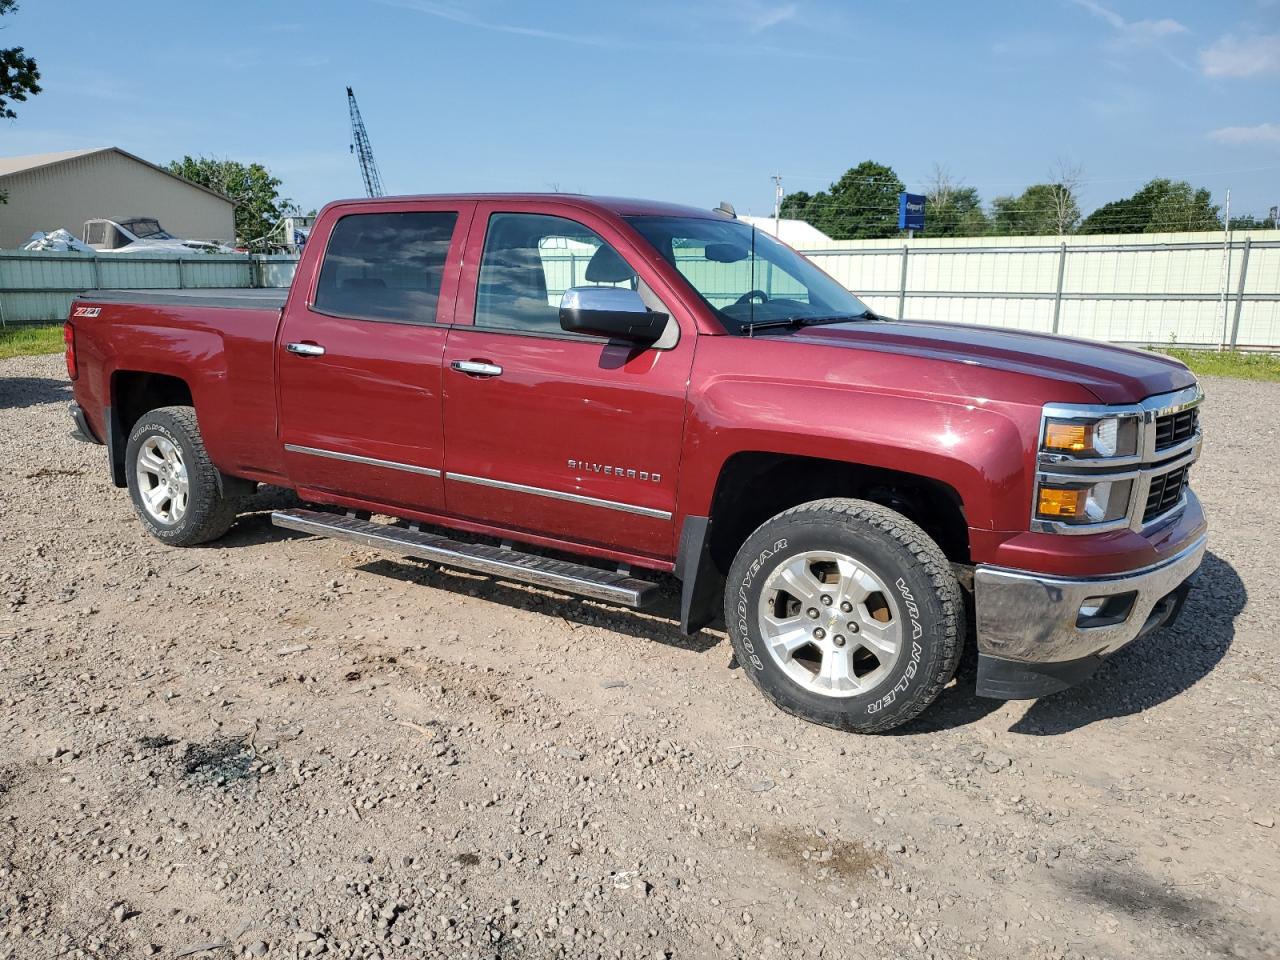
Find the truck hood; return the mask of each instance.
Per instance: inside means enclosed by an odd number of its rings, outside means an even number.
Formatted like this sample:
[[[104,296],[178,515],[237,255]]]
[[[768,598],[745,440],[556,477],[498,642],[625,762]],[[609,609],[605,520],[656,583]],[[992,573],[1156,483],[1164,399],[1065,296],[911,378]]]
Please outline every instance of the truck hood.
[[[981,326],[933,322],[875,320],[804,328],[788,338],[816,345],[877,351],[968,364],[1077,384],[1092,392],[1102,404],[1128,403],[1193,385],[1196,379],[1181,362],[1156,354],[1082,339]]]

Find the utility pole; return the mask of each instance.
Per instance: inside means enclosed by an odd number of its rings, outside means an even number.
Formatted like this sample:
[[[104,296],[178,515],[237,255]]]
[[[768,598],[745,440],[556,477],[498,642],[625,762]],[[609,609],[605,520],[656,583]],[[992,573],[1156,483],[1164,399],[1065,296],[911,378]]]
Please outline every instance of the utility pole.
[[[774,208],[775,230],[775,238],[780,239],[780,210],[783,197],[782,174],[776,174],[771,177],[775,185],[775,203]]]

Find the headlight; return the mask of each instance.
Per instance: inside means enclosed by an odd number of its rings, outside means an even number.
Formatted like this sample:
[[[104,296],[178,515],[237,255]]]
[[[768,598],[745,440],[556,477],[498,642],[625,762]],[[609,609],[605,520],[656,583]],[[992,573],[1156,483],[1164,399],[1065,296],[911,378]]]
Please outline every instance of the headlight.
[[[1094,524],[1120,519],[1127,515],[1132,486],[1132,479],[1071,482],[1041,480],[1036,491],[1036,518],[1071,524]]]
[[[1138,422],[1136,417],[1111,417],[1096,419],[1071,419],[1050,417],[1045,419],[1041,447],[1044,452],[1063,455],[1070,458],[1105,458],[1134,456],[1137,452]]]

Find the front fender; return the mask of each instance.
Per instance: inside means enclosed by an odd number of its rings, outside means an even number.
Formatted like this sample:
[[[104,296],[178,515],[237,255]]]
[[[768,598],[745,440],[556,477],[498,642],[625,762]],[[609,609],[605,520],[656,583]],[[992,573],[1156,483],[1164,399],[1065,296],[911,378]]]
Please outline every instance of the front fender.
[[[1032,479],[1027,460],[1029,421],[1023,408],[896,394],[825,383],[783,383],[721,377],[702,391],[690,412],[681,477],[681,514],[708,516],[719,476],[730,457],[743,452],[759,452],[829,460],[892,470],[933,480],[954,489],[961,499],[968,526],[984,529],[1015,529],[1025,526]]]

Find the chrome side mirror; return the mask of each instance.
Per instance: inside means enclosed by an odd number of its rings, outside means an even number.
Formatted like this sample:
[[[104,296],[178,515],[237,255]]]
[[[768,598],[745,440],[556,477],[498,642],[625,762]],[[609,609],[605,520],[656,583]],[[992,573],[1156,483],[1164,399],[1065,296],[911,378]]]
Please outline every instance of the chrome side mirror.
[[[648,310],[639,293],[628,288],[607,286],[582,286],[569,288],[563,296],[559,310],[560,325],[565,331],[631,341],[646,344],[654,343],[662,337],[669,318],[667,314]]]

